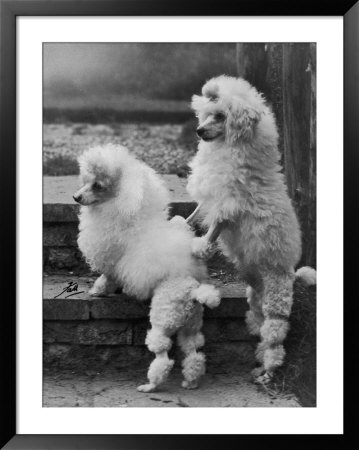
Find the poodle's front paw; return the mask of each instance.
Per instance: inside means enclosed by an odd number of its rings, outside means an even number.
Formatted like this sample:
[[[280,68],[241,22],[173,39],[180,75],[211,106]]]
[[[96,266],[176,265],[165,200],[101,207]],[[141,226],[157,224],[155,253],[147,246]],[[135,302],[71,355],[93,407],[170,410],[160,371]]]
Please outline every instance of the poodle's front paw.
[[[255,378],[254,381],[257,384],[265,385],[269,384],[272,379],[273,375],[266,371],[261,375]]]
[[[176,215],[170,221],[171,224],[179,225],[184,226],[188,226],[187,222],[186,221],[182,216]]]
[[[97,290],[93,288],[89,290],[89,295],[92,297],[108,297],[108,294],[105,292],[101,291],[97,291]]]
[[[254,368],[251,372],[252,377],[255,379],[256,379],[262,375],[265,371],[264,367],[262,366]]]
[[[100,286],[95,283],[91,289],[89,291],[89,295],[92,297],[106,297],[109,295],[107,291],[106,286]]]
[[[182,387],[186,389],[197,389],[199,384],[198,380],[192,381],[191,382],[186,380],[185,379],[182,383]]]
[[[116,285],[111,281],[103,274],[98,278],[97,278],[93,286],[89,291],[90,296],[97,297],[106,297],[114,291],[116,287]]]
[[[263,366],[261,366],[252,370],[251,375],[252,373],[254,383],[264,385],[268,384],[272,379],[273,378],[273,374],[268,371],[265,370]]]
[[[171,225],[179,229],[184,230],[184,229],[188,231],[192,228],[190,226],[185,219],[181,216],[176,215],[169,221]]]
[[[149,383],[147,384],[141,385],[137,387],[137,390],[141,392],[147,393],[154,392],[156,389],[156,385],[152,384],[153,383]]]
[[[193,255],[200,258],[204,258],[208,256],[212,248],[205,236],[201,237],[196,237],[192,239],[191,249]]]

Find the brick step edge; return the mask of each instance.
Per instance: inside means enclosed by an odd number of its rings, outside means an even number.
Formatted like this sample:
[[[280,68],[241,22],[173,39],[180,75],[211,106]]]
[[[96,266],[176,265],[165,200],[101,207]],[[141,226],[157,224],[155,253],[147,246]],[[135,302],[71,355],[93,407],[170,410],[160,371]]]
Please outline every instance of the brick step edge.
[[[72,204],[57,203],[53,204],[43,204],[43,220],[44,224],[59,223],[75,223],[77,228],[78,221],[78,217],[80,208],[78,204]],[[182,217],[186,218],[193,212],[196,207],[197,203],[190,201],[179,201],[169,203],[169,216],[172,217],[176,215],[184,216]]]
[[[45,176],[43,180],[44,193],[43,206],[43,222],[47,223],[56,222],[60,223],[67,222],[78,222],[79,205],[73,200],[73,193],[77,191],[79,187],[79,176]],[[186,218],[192,212],[196,205],[191,199],[186,191],[187,180],[176,175],[161,175],[170,193],[170,202],[169,206],[171,215],[182,215]]]
[[[120,319],[124,320],[133,319],[143,319],[148,317],[150,301],[139,301],[123,294],[115,295],[111,297],[91,297],[87,294],[89,286],[93,283],[93,279],[84,277],[79,277],[76,281],[78,289],[75,294],[69,298],[62,298],[69,293],[62,294],[56,298],[69,283],[69,277],[59,276],[44,277],[43,310],[43,320],[79,320],[102,319]],[[221,293],[221,303],[219,307],[212,309],[205,307],[204,318],[243,318],[248,308],[244,283],[229,283],[224,285],[216,284]]]
[[[124,345],[144,345],[146,336],[150,325],[148,319],[138,320],[105,320],[73,321],[43,321],[43,342],[49,344],[56,343],[63,344],[86,345],[107,345],[111,346]],[[240,341],[246,341],[254,339],[248,332],[246,325],[243,318],[205,318],[202,330],[207,343],[213,343]]]

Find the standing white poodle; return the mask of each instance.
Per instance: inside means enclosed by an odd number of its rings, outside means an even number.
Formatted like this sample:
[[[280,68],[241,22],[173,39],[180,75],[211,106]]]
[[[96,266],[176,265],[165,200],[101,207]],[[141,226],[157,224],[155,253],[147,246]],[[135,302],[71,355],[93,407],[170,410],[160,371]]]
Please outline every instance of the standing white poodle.
[[[296,275],[303,277],[308,284],[314,284],[316,273],[312,268],[301,268],[295,275],[294,268],[301,257],[301,235],[297,219],[287,192],[284,176],[281,171],[277,129],[274,116],[261,94],[245,80],[224,76],[210,79],[202,88],[202,96],[193,96],[192,106],[199,120],[198,134],[201,139],[198,151],[190,165],[192,170],[187,187],[190,194],[198,203],[198,207],[187,220],[190,224],[199,214],[208,228],[206,236],[193,240],[193,252],[198,255],[205,255],[217,237],[222,250],[238,267],[243,277],[249,285],[248,298],[250,309],[247,314],[247,322],[250,332],[262,336],[256,354],[262,366],[254,372],[259,382],[267,382],[276,368],[282,364],[285,353],[283,343],[289,328],[288,320],[292,305],[293,283]]]
[[[152,392],[166,379],[174,363],[167,355],[172,344],[171,337],[178,332],[178,342],[185,355],[183,362],[184,388],[195,388],[205,371],[205,355],[197,350],[205,344],[201,331],[203,304],[213,307],[218,305],[220,300],[219,293],[213,286],[201,283],[207,276],[205,266],[190,253],[193,234],[183,218],[177,217],[168,222],[168,211],[169,195],[160,178],[153,170],[133,156],[123,147],[108,145],[93,148],[84,153],[79,159],[82,187],[74,195],[74,199],[81,204],[78,245],[92,269],[101,273],[89,293],[96,296],[112,293],[120,285],[127,294],[143,299],[152,298],[150,315],[151,329],[147,334],[146,345],[156,356],[148,371],[149,383],[138,388],[142,392]]]

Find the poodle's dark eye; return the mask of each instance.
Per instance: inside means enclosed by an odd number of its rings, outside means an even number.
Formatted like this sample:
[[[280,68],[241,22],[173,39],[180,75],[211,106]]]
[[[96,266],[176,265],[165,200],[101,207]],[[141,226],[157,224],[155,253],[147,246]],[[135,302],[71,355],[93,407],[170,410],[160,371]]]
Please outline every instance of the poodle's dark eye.
[[[225,114],[220,112],[218,113],[216,113],[214,117],[215,119],[215,120],[219,121],[223,121],[225,118]]]
[[[210,101],[216,102],[218,99],[218,98],[217,94],[212,93],[208,93],[210,94],[206,95],[208,99],[209,97]]]
[[[100,183],[96,182],[95,181],[92,185],[92,189],[96,191],[102,190],[103,188],[103,187]]]

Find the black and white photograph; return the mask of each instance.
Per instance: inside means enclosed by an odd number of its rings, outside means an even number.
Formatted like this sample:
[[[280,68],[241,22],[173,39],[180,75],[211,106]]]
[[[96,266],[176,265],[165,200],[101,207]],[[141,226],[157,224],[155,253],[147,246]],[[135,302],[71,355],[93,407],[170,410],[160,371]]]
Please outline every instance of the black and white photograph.
[[[304,408],[317,406],[316,211],[317,45],[304,42],[209,42],[205,43],[43,42],[43,69],[42,91],[43,232],[43,407],[125,408],[266,407]]]
[[[359,1],[345,0],[340,3],[236,2],[211,3],[152,0],[67,0],[0,0],[0,179],[3,188],[2,253],[2,370],[0,447],[5,449],[30,448],[139,449],[174,450],[249,446],[288,447],[292,438],[310,447],[319,439],[338,441],[334,448],[344,448],[355,426],[355,415],[344,416],[344,384],[348,410],[355,387],[350,386],[356,350],[351,351],[355,302],[349,300],[356,264],[354,260],[344,271],[344,249],[348,260],[355,247],[358,113],[358,42]],[[347,212],[345,241],[344,206]]]

